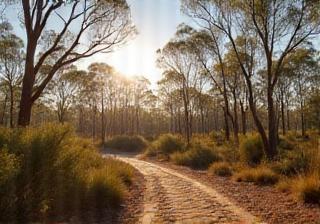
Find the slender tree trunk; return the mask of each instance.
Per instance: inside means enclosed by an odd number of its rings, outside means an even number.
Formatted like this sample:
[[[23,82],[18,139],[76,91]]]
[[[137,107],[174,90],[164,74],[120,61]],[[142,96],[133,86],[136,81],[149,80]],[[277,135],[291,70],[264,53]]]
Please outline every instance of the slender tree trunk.
[[[287,124],[287,128],[288,132],[290,129],[290,114],[289,105],[289,101],[290,100],[286,99],[286,110]]]
[[[5,114],[7,106],[8,96],[8,94],[5,94],[5,97],[3,107],[3,111],[1,117],[1,124],[4,125],[5,125],[5,121],[4,123],[5,120],[4,117],[5,119]]]
[[[104,101],[104,94],[102,89],[101,94],[101,142],[103,146],[105,142],[105,116]]]
[[[281,113],[282,129],[282,134],[285,135],[286,135],[285,119],[284,104],[284,100],[282,95],[281,100]]]
[[[276,116],[274,107],[273,92],[271,87],[269,86],[267,91],[268,111],[268,127],[269,147],[267,151],[267,157],[272,160],[277,153],[277,133]]]
[[[224,117],[225,134],[225,137],[228,142],[230,139],[230,130],[228,121],[228,117],[227,112],[225,107],[223,107]]]
[[[305,129],[305,120],[304,107],[302,99],[300,104],[301,110],[301,114],[300,112],[301,120],[301,132],[302,136],[306,136]]]
[[[256,111],[256,106],[254,100],[252,85],[252,83],[249,77],[247,76],[245,76],[247,84],[248,92],[249,96],[248,99],[250,109],[255,125],[261,137],[263,144],[265,154],[268,155],[269,153],[269,142],[266,133],[262,124],[258,116],[257,109]]]
[[[95,139],[96,135],[96,115],[97,111],[96,104],[94,104],[93,109],[93,121],[92,132],[92,136],[93,140]]]
[[[245,109],[244,108],[243,102],[240,102],[241,116],[242,132],[243,135],[246,135],[247,129],[246,113]]]
[[[10,128],[13,128],[14,126],[13,122],[14,118],[13,112],[14,110],[14,95],[13,86],[11,85],[9,86],[10,92]]]
[[[233,124],[234,134],[234,138],[236,146],[239,146],[239,135],[238,137],[239,132],[238,115],[238,111],[237,106],[238,108],[237,102],[237,98],[235,89],[233,90],[234,104],[234,120]]]
[[[205,133],[205,121],[203,108],[201,106],[201,112],[200,110],[201,118],[201,132],[202,134]]]

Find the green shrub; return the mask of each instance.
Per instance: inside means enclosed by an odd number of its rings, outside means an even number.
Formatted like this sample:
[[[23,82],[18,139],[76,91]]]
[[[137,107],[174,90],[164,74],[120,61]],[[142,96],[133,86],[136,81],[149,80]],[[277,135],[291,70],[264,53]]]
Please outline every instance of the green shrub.
[[[30,128],[15,130],[10,134],[7,146],[9,149],[0,151],[0,222],[10,222],[17,221],[18,223],[31,222],[40,222],[51,218],[60,217],[66,220],[72,216],[81,214],[89,208],[110,209],[118,207],[123,196],[127,185],[130,184],[133,173],[133,169],[128,165],[113,159],[104,159],[90,141],[75,137],[73,130],[69,126],[63,125],[55,125],[51,124],[36,128]],[[1,197],[4,193],[6,197]],[[2,209],[4,205],[6,209]]]
[[[289,176],[295,175],[299,173],[305,173],[309,170],[311,165],[312,155],[309,150],[295,150],[287,153],[286,154],[283,159],[278,162],[273,168],[276,172],[284,175]]]
[[[4,149],[0,149],[0,209],[0,213],[3,219],[13,216],[13,211],[15,203],[14,204],[15,198],[15,188],[16,190],[15,183],[16,177],[19,171],[19,162],[17,158],[14,154],[10,154],[7,149],[3,148]]]
[[[146,140],[141,136],[132,136],[122,135],[120,136],[116,136],[110,139],[104,144],[105,148],[115,149],[118,150],[128,152],[140,152],[144,150],[147,146],[148,144]]]
[[[149,156],[163,155],[168,156],[172,153],[176,152],[181,151],[184,149],[184,145],[181,139],[178,137],[171,134],[166,134],[162,135],[150,145],[146,151],[146,155]]]
[[[238,182],[252,182],[258,185],[272,185],[278,182],[279,178],[279,176],[270,169],[265,167],[260,167],[256,168],[248,168],[241,171],[234,176],[235,180]]]
[[[119,205],[122,199],[125,188],[121,179],[117,177],[117,175],[112,174],[106,167],[101,169],[95,169],[89,173],[87,183],[86,202],[88,205],[92,205],[99,209],[101,209],[116,205]]]
[[[217,150],[222,157],[223,157],[224,161],[230,162],[231,163],[238,162],[239,160],[240,155],[239,154],[239,149],[234,147],[232,144],[225,144],[217,148]]]
[[[0,127],[0,148],[1,148],[8,144],[9,142],[11,131],[11,130],[6,128]]]
[[[214,150],[204,146],[200,145],[195,145],[191,147],[191,148],[184,152],[178,152],[174,153],[170,156],[171,162],[172,160],[175,164],[180,165],[187,166],[196,169],[207,169],[211,163],[221,160],[221,156],[215,151]]]
[[[212,174],[220,176],[232,176],[232,170],[231,165],[225,162],[217,162],[215,163],[214,163],[210,166],[208,171],[210,175],[211,174]]]
[[[260,163],[262,160],[264,156],[263,148],[263,144],[260,136],[256,135],[255,135],[247,137],[241,144],[240,147],[240,157],[241,161],[251,166],[254,166]]]
[[[320,204],[320,179],[319,175],[315,174],[306,177],[302,176],[292,181],[292,190],[294,195],[300,200],[301,200],[306,203],[313,203]]]
[[[211,131],[213,132],[209,132],[211,133],[209,134],[212,139],[217,146],[219,146],[223,145],[225,141],[225,137],[223,132]]]
[[[278,148],[281,150],[292,150],[294,149],[294,145],[286,138],[282,138],[282,136],[279,140],[278,144]]]

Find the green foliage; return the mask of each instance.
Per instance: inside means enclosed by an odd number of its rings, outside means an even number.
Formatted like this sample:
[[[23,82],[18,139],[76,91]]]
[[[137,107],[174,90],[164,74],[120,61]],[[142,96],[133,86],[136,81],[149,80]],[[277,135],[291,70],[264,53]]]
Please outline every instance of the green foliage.
[[[307,114],[310,120],[310,122],[313,128],[317,129],[318,132],[320,132],[320,106],[319,108],[320,102],[320,90],[317,90],[315,93],[311,94],[311,95],[307,103]]]
[[[8,144],[9,143],[9,139],[11,134],[11,130],[6,128],[0,127],[0,148],[1,148]]]
[[[218,146],[222,145],[225,141],[225,137],[223,132],[222,132],[213,131],[209,133],[210,136],[216,145]]]
[[[256,168],[249,168],[241,170],[241,171],[234,176],[235,180],[239,182],[252,182],[258,185],[272,185],[278,182],[279,178],[279,176],[270,169],[266,167],[258,167]]]
[[[222,160],[221,156],[214,150],[205,146],[198,144],[196,144],[191,146],[191,148],[186,151],[173,153],[170,157],[170,158],[175,164],[180,165],[187,166],[196,169],[207,169],[211,163],[215,162],[220,161]]]
[[[286,138],[280,138],[278,144],[278,148],[281,150],[292,150],[294,149],[294,145]]]
[[[104,144],[105,148],[109,148],[114,149],[121,151],[130,152],[138,152],[142,151],[146,148],[148,144],[146,140],[141,136],[132,136],[123,135],[119,136],[116,136],[110,139]]]
[[[223,162],[218,162],[214,163],[210,166],[208,171],[210,175],[211,174],[212,174],[220,176],[232,176],[232,168],[229,163]]]
[[[10,209],[14,206],[15,196],[15,182],[17,175],[19,171],[19,161],[17,157],[13,154],[9,153],[7,149],[3,148],[1,149],[0,150],[0,200],[0,215],[4,218],[9,217],[14,215],[12,210]]]
[[[256,135],[251,135],[253,136],[249,136],[244,140],[243,141],[240,146],[240,157],[241,161],[251,166],[254,166],[260,163],[262,160],[264,156],[263,148],[263,144],[260,136]]]
[[[277,172],[284,175],[290,176],[301,173],[305,173],[310,169],[313,153],[307,150],[303,150],[299,149],[301,150],[297,150],[291,151],[286,153],[283,159],[278,162],[274,165],[273,169]]]
[[[51,124],[36,128],[30,128],[18,130],[14,130],[9,136],[7,146],[7,150],[3,149],[0,152],[0,199],[0,222],[10,222],[14,219],[20,222],[27,222],[40,221],[45,219],[59,217],[67,219],[77,214],[81,214],[85,211],[104,208],[115,209],[120,203],[123,197],[127,185],[131,183],[131,179],[133,174],[133,168],[126,164],[110,158],[104,160],[93,145],[87,140],[75,137],[72,129],[65,125],[55,125]]]
[[[146,155],[149,156],[163,155],[167,156],[172,153],[176,152],[183,151],[184,147],[184,145],[181,139],[178,137],[171,134],[166,134],[162,135],[149,146],[146,152]]]

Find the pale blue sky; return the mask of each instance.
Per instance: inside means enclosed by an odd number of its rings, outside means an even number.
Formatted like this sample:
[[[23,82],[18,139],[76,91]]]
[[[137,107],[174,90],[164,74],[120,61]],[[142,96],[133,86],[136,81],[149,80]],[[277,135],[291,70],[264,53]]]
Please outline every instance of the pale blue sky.
[[[156,83],[161,77],[161,72],[156,66],[156,50],[163,47],[173,36],[178,25],[183,22],[190,22],[192,21],[180,12],[180,0],[126,0],[130,6],[133,21],[137,28],[139,33],[134,39],[129,41],[126,45],[122,47],[113,53],[109,54],[102,54],[96,55],[88,59],[83,60],[76,64],[82,69],[86,69],[92,62],[103,62],[111,65],[115,67],[115,69],[127,76],[142,75],[149,79],[155,88]],[[7,17],[12,24],[16,33],[25,40],[25,32],[19,21],[18,16],[21,9],[15,8],[7,8],[6,13]]]
[[[100,54],[81,61],[77,64],[81,69],[85,69],[93,62],[103,62],[115,67],[116,70],[127,76],[142,75],[149,79],[153,85],[153,87],[156,87],[156,83],[161,77],[161,72],[156,65],[156,50],[163,47],[173,36],[178,25],[183,22],[188,23],[192,23],[191,19],[182,14],[180,10],[180,0],[127,0],[130,6],[132,15],[132,19],[138,30],[139,34],[132,40],[113,53],[109,54]],[[6,12],[8,19],[12,23],[17,34],[21,37],[25,37],[25,32],[18,19],[19,9],[10,8]],[[320,39],[318,36],[314,42],[315,46],[319,49],[320,45]],[[57,26],[56,22],[53,26]]]
[[[88,62],[98,61],[105,62],[115,67],[119,71],[127,76],[142,75],[149,79],[154,85],[161,77],[161,71],[156,66],[156,50],[163,47],[173,36],[178,25],[183,22],[190,22],[190,19],[180,13],[180,0],[127,0],[131,8],[131,10],[133,21],[137,27],[139,34],[125,46],[110,55],[97,55],[86,61],[83,65],[84,68]]]

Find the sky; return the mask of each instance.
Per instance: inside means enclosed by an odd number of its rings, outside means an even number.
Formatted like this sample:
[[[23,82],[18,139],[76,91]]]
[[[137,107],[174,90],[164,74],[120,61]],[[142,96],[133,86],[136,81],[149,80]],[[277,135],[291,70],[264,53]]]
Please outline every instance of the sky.
[[[181,23],[193,23],[191,19],[181,13],[180,8],[180,0],[127,0],[128,3],[131,9],[132,19],[138,30],[138,34],[124,46],[112,53],[108,54],[99,54],[87,59],[79,61],[76,65],[81,69],[86,69],[92,62],[103,62],[112,66],[118,71],[124,75],[129,76],[143,76],[150,80],[153,88],[156,88],[156,84],[159,79],[161,79],[161,70],[156,65],[156,53],[157,49],[161,48],[173,37],[177,27]],[[18,18],[17,9],[9,9],[6,14],[9,20],[12,24],[16,33],[25,40],[25,33]],[[320,38],[314,41],[315,46],[319,49],[320,47]],[[54,22],[53,27],[58,25]]]
[[[161,77],[161,72],[156,65],[156,53],[157,49],[162,48],[173,36],[176,30],[176,28],[181,22],[190,23],[191,20],[181,13],[180,8],[180,0],[127,0],[131,10],[132,19],[139,33],[131,40],[123,46],[112,53],[108,54],[99,54],[76,63],[80,69],[86,69],[92,62],[103,62],[112,66],[118,71],[124,75],[129,76],[143,76],[150,80],[154,88],[157,82]],[[9,8],[6,12],[7,17],[12,24],[17,35],[26,41],[25,32],[18,18],[18,8]],[[53,27],[59,25],[55,24],[48,24]]]
[[[157,81],[161,78],[161,72],[156,65],[156,50],[163,47],[173,36],[178,25],[183,22],[190,22],[190,20],[180,12],[180,0],[126,0],[130,6],[133,21],[138,30],[138,35],[124,46],[110,54],[100,54],[82,62],[80,67],[84,68],[92,62],[104,62],[112,66],[121,73],[127,76],[141,75],[149,79],[154,87]]]

